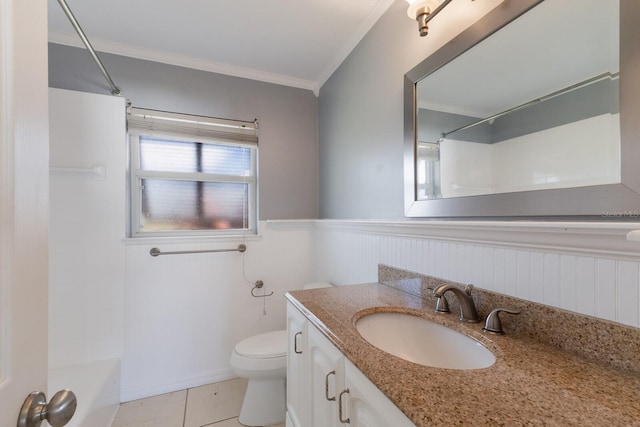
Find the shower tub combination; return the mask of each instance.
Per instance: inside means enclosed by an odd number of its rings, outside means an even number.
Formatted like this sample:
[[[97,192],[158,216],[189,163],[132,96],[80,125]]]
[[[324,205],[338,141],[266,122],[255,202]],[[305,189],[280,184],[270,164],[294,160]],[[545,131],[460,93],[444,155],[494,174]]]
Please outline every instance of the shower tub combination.
[[[66,388],[71,390],[75,393],[78,402],[76,412],[66,427],[109,427],[114,419],[119,404],[120,376],[120,359],[110,359],[102,361],[54,369],[49,372],[47,397],[51,397],[55,392]]]

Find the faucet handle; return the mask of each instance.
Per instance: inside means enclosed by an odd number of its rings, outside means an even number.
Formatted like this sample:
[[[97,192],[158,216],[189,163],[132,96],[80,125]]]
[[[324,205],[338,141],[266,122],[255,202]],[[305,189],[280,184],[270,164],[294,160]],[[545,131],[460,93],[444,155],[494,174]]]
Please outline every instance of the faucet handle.
[[[444,296],[445,295],[440,295],[442,296],[436,296],[437,301],[436,304],[435,311],[437,312],[446,313],[450,312],[448,302]]]
[[[499,312],[505,312],[511,314],[520,314],[521,311],[507,308],[496,308],[490,312],[486,319],[483,331],[501,335],[504,334],[499,316]]]

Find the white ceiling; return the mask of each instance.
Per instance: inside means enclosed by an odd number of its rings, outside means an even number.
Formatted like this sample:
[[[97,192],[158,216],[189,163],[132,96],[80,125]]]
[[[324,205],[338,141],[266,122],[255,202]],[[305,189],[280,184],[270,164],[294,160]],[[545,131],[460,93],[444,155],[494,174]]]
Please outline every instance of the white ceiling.
[[[394,0],[109,0],[67,0],[68,5],[96,50],[292,86],[317,91]],[[79,38],[56,0],[48,0],[49,14],[49,38],[51,42],[76,46],[83,46]]]

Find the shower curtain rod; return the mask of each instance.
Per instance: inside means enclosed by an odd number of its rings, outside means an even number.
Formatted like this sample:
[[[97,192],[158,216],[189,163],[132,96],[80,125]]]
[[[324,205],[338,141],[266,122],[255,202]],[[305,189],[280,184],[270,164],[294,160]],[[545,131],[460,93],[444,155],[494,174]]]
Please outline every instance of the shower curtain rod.
[[[619,77],[619,72],[615,73],[606,72],[557,91],[541,97],[525,103],[469,124],[447,132],[442,132],[439,142],[451,134],[468,129],[477,125],[490,121],[508,114],[528,107],[569,92],[576,89],[583,87],[601,80],[607,79],[614,80]]]
[[[122,93],[121,89],[117,87],[101,61],[75,17],[65,0],[58,0],[58,2],[80,38],[96,63],[98,67],[110,86],[111,94],[119,97]]]

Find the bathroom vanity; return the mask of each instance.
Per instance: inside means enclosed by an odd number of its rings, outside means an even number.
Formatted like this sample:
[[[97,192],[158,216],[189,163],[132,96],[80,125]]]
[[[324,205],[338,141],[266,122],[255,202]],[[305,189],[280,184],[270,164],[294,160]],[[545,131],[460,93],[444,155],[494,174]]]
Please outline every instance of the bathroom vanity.
[[[640,381],[638,357],[640,346],[640,331],[608,322],[592,327],[600,320],[578,315],[577,319],[565,320],[574,314],[544,307],[532,307],[529,301],[516,308],[536,312],[537,319],[524,313],[519,323],[530,324],[514,329],[508,327],[516,317],[503,316],[506,335],[495,335],[482,332],[483,323],[461,323],[453,300],[452,313],[434,313],[435,301],[427,292],[420,296],[387,284],[367,284],[291,292],[287,294],[287,323],[289,344],[287,382],[287,427],[359,426],[506,425],[640,425]],[[357,320],[373,313],[390,312],[410,314],[437,323],[471,338],[493,353],[496,361],[490,367],[468,370],[437,368],[410,362],[381,350],[365,340],[356,329]],[[527,332],[527,327],[550,328],[567,328],[565,342],[588,340],[595,340],[593,355],[585,357],[540,339],[536,333]],[[474,290],[481,319],[486,317],[487,309],[483,302],[496,300],[488,299],[482,290]],[[631,349],[628,360],[609,347],[617,341]],[[552,316],[543,321],[539,313]],[[552,325],[558,319],[563,325]]]
[[[287,305],[287,325],[289,333],[289,345],[287,379],[287,427],[319,426],[328,427],[339,426],[346,423],[354,425],[408,427],[415,425],[372,383],[366,378],[316,326],[316,322],[307,318],[313,314],[303,309],[304,313],[290,301]]]

